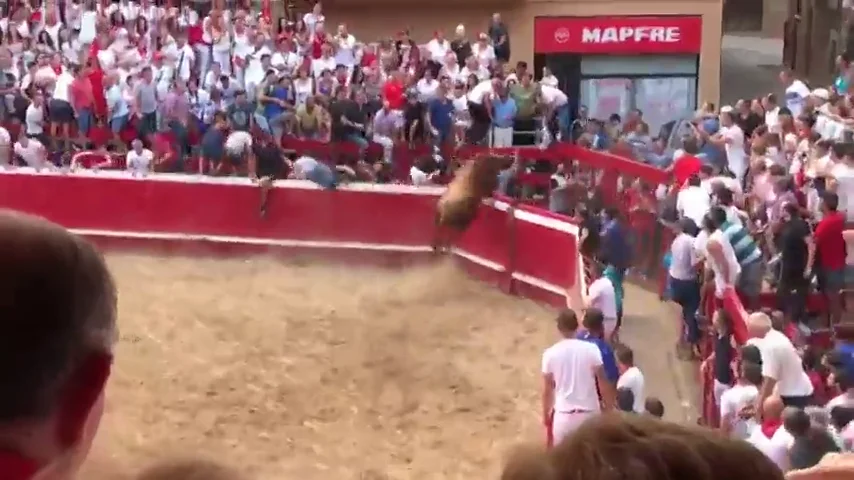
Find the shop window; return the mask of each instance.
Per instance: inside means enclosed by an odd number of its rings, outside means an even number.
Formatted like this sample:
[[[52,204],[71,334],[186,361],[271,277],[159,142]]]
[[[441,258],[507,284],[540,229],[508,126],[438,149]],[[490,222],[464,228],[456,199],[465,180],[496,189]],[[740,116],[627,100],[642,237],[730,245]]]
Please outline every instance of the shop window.
[[[585,79],[581,81],[580,99],[582,104],[588,106],[591,117],[605,120],[612,114],[617,113],[624,117],[631,110],[636,108],[642,111],[644,118],[650,129],[650,134],[656,136],[663,125],[669,122],[686,118],[696,109],[696,77],[663,77],[629,78],[610,77],[608,78]]]

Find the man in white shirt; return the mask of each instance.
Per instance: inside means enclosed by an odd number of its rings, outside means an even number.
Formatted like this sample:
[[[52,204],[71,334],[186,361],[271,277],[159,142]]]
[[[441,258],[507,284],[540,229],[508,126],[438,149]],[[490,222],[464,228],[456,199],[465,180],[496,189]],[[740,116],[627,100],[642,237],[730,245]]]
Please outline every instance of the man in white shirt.
[[[772,93],[765,96],[762,100],[762,105],[765,110],[765,123],[769,129],[776,129],[779,123],[779,107],[776,95]]]
[[[150,171],[154,156],[152,151],[144,148],[141,140],[135,139],[132,143],[132,149],[127,153],[126,160],[126,166],[128,171],[134,176],[146,176]]]
[[[34,168],[38,171],[43,169],[54,170],[54,165],[49,162],[47,158],[47,149],[36,139],[31,139],[22,135],[14,145],[13,150],[16,156],[23,160],[28,166]]]
[[[785,405],[803,408],[809,405],[813,394],[813,386],[803,367],[802,361],[791,341],[782,333],[772,328],[772,322],[769,316],[761,312],[755,312],[748,317],[747,322],[749,337],[759,339],[756,343],[761,352],[763,381],[756,402],[757,412],[761,412],[761,407],[765,400],[775,392],[779,395]]]
[[[442,29],[435,32],[434,37],[428,42],[426,47],[428,52],[430,55],[430,60],[440,65],[444,63],[447,55],[451,50],[450,43],[445,39]]]
[[[604,319],[603,325],[605,338],[610,338],[617,328],[618,309],[616,292],[613,284],[610,279],[602,274],[600,264],[593,264],[591,267],[593,271],[593,276],[598,278],[589,285],[587,293],[582,295],[585,308],[595,308],[602,312]]]
[[[711,199],[706,190],[702,188],[700,179],[698,175],[691,175],[687,181],[687,185],[683,186],[677,195],[676,209],[682,217],[686,217],[692,220],[698,227],[702,225],[703,218],[709,211],[711,207]]]
[[[743,179],[748,167],[748,163],[747,156],[745,152],[745,138],[744,133],[740,126],[735,122],[733,108],[729,106],[725,106],[721,108],[719,117],[720,127],[718,133],[712,136],[709,140],[714,144],[723,147],[727,156],[728,167],[739,180]]]
[[[792,113],[792,117],[797,118],[802,113],[806,99],[811,93],[808,87],[801,80],[797,79],[791,71],[787,70],[783,70],[780,74],[780,80],[785,86],[785,95],[786,106]]]
[[[491,107],[490,103],[496,89],[501,84],[499,79],[488,80],[480,81],[467,95],[468,109],[472,123],[467,132],[467,137],[468,143],[475,144],[481,143],[486,137],[491,124],[491,118],[490,113]]]
[[[635,413],[643,413],[646,400],[645,393],[645,384],[644,375],[634,363],[633,351],[627,345],[618,345],[615,349],[615,355],[620,372],[620,376],[616,385],[617,389],[625,388],[630,390],[633,394],[634,401],[632,409]]]
[[[558,125],[557,138],[568,138],[570,123],[570,113],[568,97],[563,91],[556,87],[540,83],[539,88],[539,100],[545,107],[544,118],[549,120],[549,124],[552,119],[556,119]]]
[[[42,144],[46,144],[50,141],[44,133],[45,110],[44,105],[45,101],[43,95],[40,90],[36,90],[32,98],[32,102],[27,108],[25,113],[26,135],[31,138],[36,139]]]
[[[577,339],[576,335],[579,325],[575,312],[569,309],[561,311],[556,320],[558,330],[562,339],[543,352],[542,361],[543,387],[542,408],[542,423],[548,428],[551,441],[556,444],[579,427],[585,420],[601,411],[599,395],[597,395],[597,383],[600,387],[600,392],[605,410],[613,410],[614,400],[614,393],[612,385],[607,379],[604,373],[602,355],[598,347],[593,343]]]
[[[762,381],[762,366],[744,361],[741,365],[741,371],[737,384],[724,392],[720,398],[720,428],[726,434],[736,439],[745,440],[749,437],[752,430],[756,425],[756,421],[752,418],[746,419],[741,416],[742,410],[755,404]]]

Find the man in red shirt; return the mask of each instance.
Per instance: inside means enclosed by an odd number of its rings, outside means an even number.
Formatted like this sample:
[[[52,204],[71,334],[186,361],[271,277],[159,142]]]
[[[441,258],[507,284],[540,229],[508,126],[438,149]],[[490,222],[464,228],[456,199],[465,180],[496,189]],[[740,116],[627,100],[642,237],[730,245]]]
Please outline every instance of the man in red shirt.
[[[822,201],[822,219],[818,224],[813,235],[816,247],[816,271],[820,290],[827,299],[831,326],[841,321],[842,315],[841,291],[844,286],[844,274],[846,266],[846,244],[843,234],[845,226],[845,215],[838,211],[839,196],[833,192],[825,192]]]
[[[387,101],[391,110],[402,110],[406,102],[404,94],[405,92],[405,87],[401,77],[402,75],[400,71],[394,71],[391,76],[382,87],[382,95],[384,100]]]
[[[101,256],[94,246],[57,225],[36,217],[5,211],[0,213],[0,250],[4,255],[0,261],[0,289],[7,293],[0,309],[3,320],[0,324],[0,388],[4,393],[0,398],[0,476],[5,480],[31,480],[35,478],[73,478],[88,453],[102,415],[104,406],[104,389],[110,374],[116,331],[116,291],[114,282]]]
[[[675,160],[673,164],[667,170],[673,174],[676,188],[680,190],[690,177],[699,174],[703,164],[701,160],[696,156],[699,151],[699,146],[696,138],[690,137],[683,140],[683,146],[684,154]]]
[[[85,138],[94,122],[94,114],[95,104],[93,87],[86,68],[74,67],[73,72],[75,78],[69,86],[69,92],[70,102],[74,110],[78,125],[78,138],[81,143],[85,145]]]

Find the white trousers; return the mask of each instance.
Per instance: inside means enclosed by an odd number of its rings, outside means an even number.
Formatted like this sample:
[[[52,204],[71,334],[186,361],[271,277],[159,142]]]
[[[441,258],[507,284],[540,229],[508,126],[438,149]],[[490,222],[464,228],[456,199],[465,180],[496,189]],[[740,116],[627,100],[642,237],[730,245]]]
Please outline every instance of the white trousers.
[[[555,412],[552,427],[553,445],[557,445],[565,438],[571,434],[576,430],[588,419],[594,416],[596,412],[577,412],[571,413]]]
[[[502,127],[494,127],[491,129],[492,137],[492,146],[497,148],[508,147],[513,147],[513,133],[514,131],[512,127],[500,128]]]
[[[385,163],[392,164],[392,156],[393,152],[394,142],[390,137],[377,134],[374,134],[372,140],[383,147],[384,159]]]
[[[715,379],[714,382],[713,394],[714,394],[715,403],[718,409],[720,408],[722,395],[731,388],[730,385],[724,384],[720,382]]]
[[[231,62],[231,56],[229,50],[217,50],[215,47],[212,51],[212,61],[220,64],[222,74],[229,75],[229,77],[232,73]]]

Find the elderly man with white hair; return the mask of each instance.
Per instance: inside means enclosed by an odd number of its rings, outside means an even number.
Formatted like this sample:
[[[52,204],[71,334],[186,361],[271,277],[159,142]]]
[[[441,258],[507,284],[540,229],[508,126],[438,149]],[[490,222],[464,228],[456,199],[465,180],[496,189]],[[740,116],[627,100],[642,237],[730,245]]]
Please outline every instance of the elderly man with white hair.
[[[762,373],[763,379],[756,402],[756,412],[761,416],[762,406],[767,398],[776,392],[786,406],[804,408],[812,402],[813,386],[803,367],[802,361],[796,349],[788,337],[773,328],[771,319],[767,314],[760,312],[755,312],[748,317],[746,326],[750,337],[758,340],[753,342],[760,350],[762,361]]]

